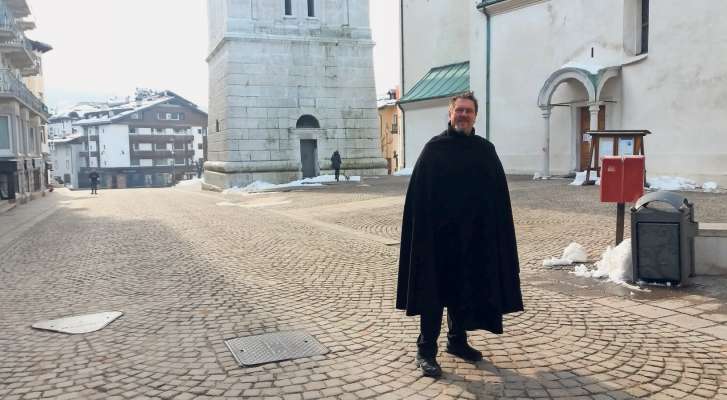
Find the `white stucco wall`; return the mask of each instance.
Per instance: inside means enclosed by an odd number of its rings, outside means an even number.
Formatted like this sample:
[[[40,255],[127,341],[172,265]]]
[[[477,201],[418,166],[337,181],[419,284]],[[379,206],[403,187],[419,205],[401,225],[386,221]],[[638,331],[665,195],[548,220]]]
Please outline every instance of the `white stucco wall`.
[[[549,0],[491,16],[492,67],[491,72],[491,137],[507,171],[513,173],[532,173],[539,170],[542,164],[542,150],[544,131],[544,121],[537,105],[538,94],[550,75],[564,65],[573,61],[606,65],[617,64],[623,39],[622,16],[622,0],[608,0],[596,2],[584,0]],[[563,83],[554,94],[551,103],[573,103],[572,107],[553,107],[550,121],[550,154],[551,174],[567,173],[575,168],[577,156],[576,142],[579,119],[579,107],[586,106],[587,94],[582,84],[576,81]],[[471,75],[481,74],[480,70],[472,70]],[[607,128],[616,128],[607,120]],[[607,117],[612,106],[607,104]]]
[[[194,139],[192,144],[194,152],[194,157],[193,155],[192,161],[197,162],[198,160],[203,158],[204,152],[202,147],[204,138],[204,131],[205,127],[197,127],[195,126],[191,128]]]
[[[100,161],[101,161],[100,168],[113,168],[130,167],[129,137],[128,126],[114,124],[102,126],[99,136],[99,149],[101,153]]]
[[[404,18],[403,25],[405,41],[404,46],[404,76],[403,88],[404,94],[433,67],[468,61],[470,57],[470,32],[469,25],[474,2],[461,1],[463,7],[453,5],[453,0],[403,0],[403,8]]]
[[[405,167],[414,167],[415,164],[425,144],[433,137],[445,130],[447,126],[448,116],[448,99],[438,99],[406,105],[405,117],[407,121],[405,144],[404,143],[405,159]]]
[[[647,58],[636,64],[625,66],[623,72],[623,126],[649,129],[654,133],[646,140],[647,170],[650,175],[677,175],[699,180],[716,180],[727,186],[727,98],[725,90],[727,79],[727,54],[722,50],[727,39],[727,24],[723,23],[727,11],[727,3],[703,0],[686,3],[674,0],[651,1],[649,53]]]

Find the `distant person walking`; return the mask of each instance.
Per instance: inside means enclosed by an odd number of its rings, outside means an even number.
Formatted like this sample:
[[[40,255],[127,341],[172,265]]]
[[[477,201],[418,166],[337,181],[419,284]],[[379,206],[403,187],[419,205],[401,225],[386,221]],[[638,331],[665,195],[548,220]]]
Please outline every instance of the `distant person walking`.
[[[338,151],[339,150],[335,150],[331,158],[332,168],[334,169],[335,173],[335,177],[336,181],[339,181],[339,177],[341,164],[342,162],[341,157]]]
[[[100,178],[100,176],[96,170],[94,169],[89,175],[89,179],[91,183],[91,194],[97,194],[97,190]]]
[[[202,175],[203,169],[203,165],[204,161],[201,159],[197,162],[196,166],[197,170],[197,178],[200,179]]]

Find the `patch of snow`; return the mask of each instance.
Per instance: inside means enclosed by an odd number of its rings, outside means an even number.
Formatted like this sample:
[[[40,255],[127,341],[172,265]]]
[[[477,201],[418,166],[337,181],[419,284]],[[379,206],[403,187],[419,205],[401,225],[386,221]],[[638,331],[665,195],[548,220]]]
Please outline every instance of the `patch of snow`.
[[[660,176],[655,177],[651,177],[647,179],[651,189],[656,190],[670,190],[674,191],[687,190],[693,190],[697,189],[698,185],[695,181],[682,177]]]
[[[315,177],[305,178],[301,180],[291,182],[285,185],[299,185],[315,183],[322,183],[335,182],[335,175],[321,175]]]
[[[406,168],[401,169],[393,174],[395,176],[411,176],[414,168],[408,167]]]
[[[592,277],[592,273],[584,264],[580,264],[575,267],[573,274],[577,276],[584,277]]]
[[[584,171],[580,172],[576,172],[576,175],[574,179],[570,184],[571,185],[578,186],[582,186],[586,179],[587,171]],[[595,175],[597,175],[595,171],[591,171],[590,179],[594,179],[596,181],[596,185],[600,185],[600,178]]]
[[[610,245],[603,253],[601,259],[596,264],[596,270],[591,272],[594,278],[606,278],[610,281],[617,283],[622,283],[630,279],[632,271],[632,263],[631,240],[626,239],[613,249]]]
[[[194,179],[184,180],[178,181],[176,185],[174,186],[189,186],[203,183],[203,179],[197,178],[192,178]]]
[[[312,177],[281,184],[274,184],[262,181],[255,181],[243,188],[235,187],[223,191],[223,194],[244,194],[281,189],[297,187],[310,187],[323,186],[322,183],[335,182],[335,176],[331,175],[320,175],[322,176]]]
[[[359,182],[361,181],[361,177],[359,176],[351,176],[347,178],[349,180],[347,181],[355,182]]]
[[[706,182],[702,185],[702,189],[706,192],[716,192],[719,190],[719,186],[718,183],[710,181],[711,182]]]
[[[588,261],[587,253],[583,246],[575,242],[571,242],[564,250],[561,258],[553,258],[543,261],[543,266],[550,267],[550,266],[569,265],[573,264],[577,262],[584,262]]]

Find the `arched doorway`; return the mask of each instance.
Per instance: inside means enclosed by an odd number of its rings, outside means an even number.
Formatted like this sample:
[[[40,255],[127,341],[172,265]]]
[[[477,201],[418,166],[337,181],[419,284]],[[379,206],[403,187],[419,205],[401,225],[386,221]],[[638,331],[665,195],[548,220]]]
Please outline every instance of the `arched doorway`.
[[[312,130],[320,130],[320,125],[317,119],[311,115],[307,114],[301,116],[296,123],[296,129],[304,130],[305,134],[300,136],[300,148],[301,170],[304,178],[317,176],[319,172],[318,159],[318,144],[317,135],[311,133],[316,132]]]
[[[318,121],[314,116],[306,114],[301,116],[296,123],[296,129],[319,129],[320,125]]]
[[[572,142],[572,168],[580,169],[589,162],[590,150],[590,138],[582,133],[588,130],[605,129],[606,114],[600,94],[606,82],[620,74],[620,66],[614,67],[582,66],[563,66],[548,77],[540,91],[538,98],[538,106],[541,110],[544,120],[543,125],[544,129],[542,153],[542,165],[540,173],[540,177],[547,177],[551,175],[550,160],[550,147],[551,113],[554,106],[567,106],[578,111],[575,129],[576,136]],[[563,103],[553,102],[555,92],[564,82],[582,88],[582,95],[578,96]]]

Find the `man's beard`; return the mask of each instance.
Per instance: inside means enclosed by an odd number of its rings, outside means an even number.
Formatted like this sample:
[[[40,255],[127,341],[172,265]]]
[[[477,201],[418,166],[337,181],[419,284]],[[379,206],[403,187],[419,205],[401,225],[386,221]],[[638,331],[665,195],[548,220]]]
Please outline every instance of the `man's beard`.
[[[467,130],[457,123],[455,123],[454,127],[453,127],[456,132],[460,133],[467,134],[471,133],[472,129],[473,128],[469,128],[469,130]]]

